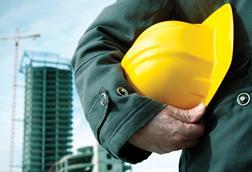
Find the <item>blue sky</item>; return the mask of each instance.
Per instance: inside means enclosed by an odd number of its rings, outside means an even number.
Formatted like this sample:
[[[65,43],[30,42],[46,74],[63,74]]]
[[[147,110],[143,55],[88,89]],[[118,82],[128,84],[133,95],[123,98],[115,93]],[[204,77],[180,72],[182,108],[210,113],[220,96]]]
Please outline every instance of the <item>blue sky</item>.
[[[24,40],[20,42],[19,57],[21,57],[24,50],[43,51],[57,53],[62,57],[71,58],[81,36],[85,30],[105,6],[114,3],[115,0],[75,0],[71,1],[67,0],[45,0],[41,1],[27,0],[7,0],[9,1],[0,0],[0,37],[14,35],[16,28],[19,28],[20,34],[25,35],[36,33],[42,34],[37,40]],[[12,93],[13,62],[14,52],[14,41],[0,41],[0,82],[1,86],[0,93],[0,129],[1,133],[0,156],[0,172],[8,172],[9,157],[10,128]],[[75,151],[78,147],[97,144],[86,121],[77,96],[74,92],[74,113],[73,126],[74,130],[73,145]],[[149,159],[142,163],[133,166],[133,172],[176,172],[178,164],[179,152],[162,155],[153,154]],[[21,165],[22,159],[22,151],[23,123],[15,122],[15,164]],[[24,78],[20,73],[18,76],[17,105],[17,118],[23,119],[23,100],[24,96],[23,92]],[[22,172],[17,167],[13,172]]]

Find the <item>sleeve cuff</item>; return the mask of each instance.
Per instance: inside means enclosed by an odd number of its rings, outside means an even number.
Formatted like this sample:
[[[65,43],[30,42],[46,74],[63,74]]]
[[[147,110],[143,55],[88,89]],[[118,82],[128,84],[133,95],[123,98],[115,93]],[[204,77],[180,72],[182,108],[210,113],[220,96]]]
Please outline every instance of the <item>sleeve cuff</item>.
[[[138,130],[142,128],[166,106],[166,105],[159,102],[151,99],[147,99],[147,101],[145,101],[138,106],[137,106],[128,114],[126,115],[130,117],[127,121],[124,121],[123,125],[119,128],[117,132],[113,132],[115,133],[111,138],[108,143],[110,144],[108,146],[114,156],[119,158],[127,162],[129,162],[135,164],[142,161],[146,159],[150,156],[151,152],[146,151],[134,146],[133,145],[128,143],[128,141]]]
[[[123,157],[124,158],[123,160],[130,163],[135,164],[147,159],[151,154],[151,152],[141,149],[127,142],[126,143],[120,150],[119,153],[119,157]],[[135,156],[132,156],[133,155]]]

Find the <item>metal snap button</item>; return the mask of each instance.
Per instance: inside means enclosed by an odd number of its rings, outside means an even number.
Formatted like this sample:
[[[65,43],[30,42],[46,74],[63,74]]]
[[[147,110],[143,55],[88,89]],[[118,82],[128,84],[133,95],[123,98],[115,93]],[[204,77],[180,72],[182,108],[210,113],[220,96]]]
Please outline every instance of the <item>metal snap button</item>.
[[[103,106],[107,104],[108,102],[108,97],[106,93],[104,91],[100,96],[100,104]]]
[[[122,87],[118,87],[117,90],[117,94],[120,96],[127,96],[128,95],[128,91],[124,88]]]
[[[242,92],[244,93],[240,93],[237,97],[237,103],[241,106],[245,106],[249,104],[250,102],[250,95],[248,93]]]

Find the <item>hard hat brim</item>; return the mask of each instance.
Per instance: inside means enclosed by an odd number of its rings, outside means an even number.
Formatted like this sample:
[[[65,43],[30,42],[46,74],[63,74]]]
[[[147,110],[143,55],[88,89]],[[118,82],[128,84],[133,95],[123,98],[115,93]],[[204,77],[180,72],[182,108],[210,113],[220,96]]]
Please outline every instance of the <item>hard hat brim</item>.
[[[215,43],[215,58],[216,58],[214,67],[212,75],[212,80],[214,81],[211,87],[208,95],[204,101],[204,102],[207,106],[211,100],[222,82],[230,66],[232,61],[233,47],[234,38],[233,23],[233,18],[232,9],[231,5],[227,3],[221,7],[217,10],[205,20],[202,24],[209,27],[214,29]]]

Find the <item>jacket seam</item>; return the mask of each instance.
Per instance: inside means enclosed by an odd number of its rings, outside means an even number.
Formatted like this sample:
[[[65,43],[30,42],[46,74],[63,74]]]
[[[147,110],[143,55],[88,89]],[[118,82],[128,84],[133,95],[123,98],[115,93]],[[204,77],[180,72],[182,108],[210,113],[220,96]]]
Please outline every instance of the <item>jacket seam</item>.
[[[77,73],[82,67],[93,59],[101,55],[103,55],[109,52],[104,52],[99,54],[98,54],[90,58],[82,63],[82,64],[78,66],[74,73],[75,76]],[[84,67],[84,72],[86,70],[88,66],[85,68]]]
[[[95,97],[96,101],[95,99],[95,101],[88,112],[87,115],[90,115],[92,113],[99,101],[98,97],[96,100],[96,96]],[[90,119],[90,118],[91,117],[87,118]]]

